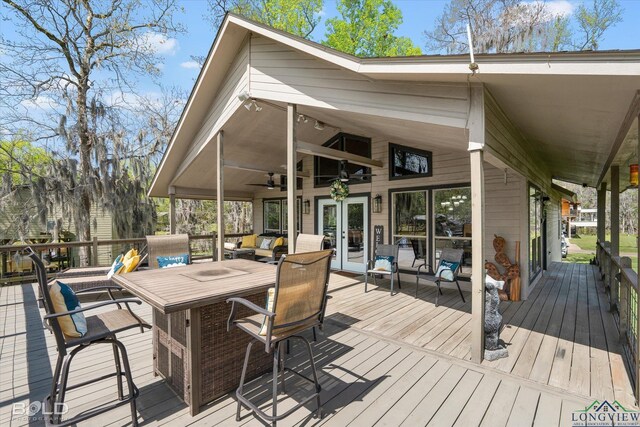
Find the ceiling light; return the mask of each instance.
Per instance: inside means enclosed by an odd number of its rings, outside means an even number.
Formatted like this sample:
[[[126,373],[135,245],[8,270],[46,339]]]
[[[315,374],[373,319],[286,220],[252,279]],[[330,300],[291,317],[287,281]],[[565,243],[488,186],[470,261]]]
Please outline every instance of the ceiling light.
[[[258,112],[262,110],[263,108],[258,105],[254,99],[253,104],[255,108],[255,111]]]
[[[320,131],[324,130],[326,124],[320,121],[316,120],[314,126],[315,129]]]
[[[302,120],[302,122],[306,123],[308,122],[308,118],[304,115],[302,114],[298,114],[297,121],[299,124]]]
[[[245,103],[247,104],[244,104],[244,107],[249,111],[251,111],[251,105],[253,104],[249,103]]]

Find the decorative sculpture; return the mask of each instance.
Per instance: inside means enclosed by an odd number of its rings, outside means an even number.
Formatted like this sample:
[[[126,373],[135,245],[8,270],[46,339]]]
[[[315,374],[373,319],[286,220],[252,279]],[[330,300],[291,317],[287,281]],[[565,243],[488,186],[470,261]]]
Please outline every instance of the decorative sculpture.
[[[506,290],[500,289],[499,296],[501,300],[509,300],[516,301],[520,300],[520,271],[518,263],[520,252],[520,242],[516,242],[515,264],[511,262],[505,252],[506,240],[500,236],[494,235],[493,246],[496,252],[494,259],[501,266],[505,269],[504,274],[500,272],[499,267],[488,261],[485,262],[485,267],[489,276],[495,280],[509,282]]]
[[[498,290],[503,289],[505,281],[496,280],[487,274],[485,282],[485,323],[484,327],[485,335],[485,342],[484,359],[490,361],[500,359],[508,356],[508,352],[504,343],[499,338],[499,334],[502,323],[502,316],[498,309],[500,301]]]

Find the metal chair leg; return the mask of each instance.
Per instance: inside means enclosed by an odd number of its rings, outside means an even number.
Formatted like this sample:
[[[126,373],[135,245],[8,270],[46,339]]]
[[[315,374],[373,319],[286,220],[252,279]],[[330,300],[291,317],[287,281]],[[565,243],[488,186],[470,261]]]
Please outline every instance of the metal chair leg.
[[[280,342],[275,347],[273,351],[273,379],[272,412],[272,416],[273,418],[277,417],[277,411],[278,389],[278,376],[279,372],[278,365],[280,357]],[[276,422],[275,418],[272,422],[272,427],[276,427],[277,420]]]
[[[321,419],[322,417],[321,396],[320,398],[321,387],[318,380],[317,371],[310,343],[304,337],[300,337],[305,344],[307,348],[309,355],[310,364],[312,369],[313,378],[316,391],[317,415],[318,419]]]
[[[390,293],[392,297],[394,295],[393,290],[394,280],[394,276],[393,271],[390,275]]]
[[[440,286],[440,281],[436,281],[437,288],[438,292],[436,294],[436,299],[435,306],[438,307],[439,294],[440,296],[442,293]]]
[[[59,354],[56,363],[56,365],[52,380],[51,393],[49,397],[49,401],[54,409],[55,406],[56,398],[57,398],[58,390],[60,379],[61,371],[64,359],[64,356]],[[52,411],[48,411],[51,413]]]
[[[250,341],[247,347],[245,358],[241,375],[240,382],[239,386],[236,392],[237,396],[242,396],[243,390],[249,358],[251,349],[253,345],[254,341]],[[238,400],[236,416],[236,421],[240,421],[241,402],[239,398]]]
[[[368,280],[369,276],[369,272],[367,270],[365,273],[365,293],[367,292]]]
[[[465,299],[460,287],[457,279],[456,278],[455,282],[459,291],[461,297],[464,303],[466,303]]]
[[[398,289],[402,289],[401,286],[400,276],[399,269],[396,271],[398,283]]]
[[[280,351],[280,369],[281,381],[282,393],[286,395],[285,376],[285,352]],[[287,340],[287,347],[289,347],[289,344],[290,340]],[[278,348],[281,344],[281,342],[278,342]]]
[[[122,379],[120,374],[122,370],[121,369],[120,357],[117,346],[114,342],[112,345],[116,370],[118,374],[116,377],[117,386],[118,394],[118,399],[122,401],[124,399],[123,394]]]
[[[114,343],[119,349],[121,354],[125,377],[127,382],[127,386],[129,389],[129,397],[131,398],[130,405],[132,421],[132,424],[134,427],[138,425],[137,418],[136,396],[137,392],[132,377],[131,371],[125,346],[119,341],[114,339]],[[118,375],[119,382],[120,384],[120,375]]]

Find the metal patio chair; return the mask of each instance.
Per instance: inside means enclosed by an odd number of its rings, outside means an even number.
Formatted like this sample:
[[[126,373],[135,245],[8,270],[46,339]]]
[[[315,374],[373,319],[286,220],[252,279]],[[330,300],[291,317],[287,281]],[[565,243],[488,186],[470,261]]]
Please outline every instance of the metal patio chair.
[[[259,417],[275,426],[277,421],[284,418],[309,402],[315,399],[317,404],[317,417],[321,417],[320,387],[310,342],[301,333],[317,326],[322,327],[326,305],[330,266],[332,250],[319,251],[285,255],[280,259],[277,269],[276,283],[269,306],[273,304],[271,310],[260,307],[242,298],[231,298],[226,301],[232,303],[231,313],[228,322],[228,330],[237,327],[250,335],[254,339],[247,346],[240,383],[236,393],[238,402],[236,420],[240,422],[240,413],[242,405],[251,410]],[[243,395],[245,380],[251,349],[254,343],[264,344],[266,353],[273,353],[273,391],[272,412],[270,416]],[[281,373],[282,390],[285,391],[284,370],[291,372],[315,385],[315,392],[281,415],[277,414],[278,374]],[[280,346],[286,341],[294,338],[303,341],[309,354],[313,380],[285,366],[285,355]],[[247,318],[235,319],[239,304],[247,307],[258,314]]]
[[[458,282],[458,275],[461,269],[464,252],[463,249],[443,249],[441,252],[438,264],[438,268],[434,271],[431,266],[425,263],[419,266],[416,275],[416,287],[415,298],[418,298],[418,285],[420,279],[435,282],[437,286],[436,301],[435,305],[438,306],[438,301],[439,295],[442,295],[441,286],[441,282],[456,283],[459,292],[463,302],[466,302]],[[440,274],[435,274],[438,272],[443,261],[454,262],[458,264],[457,268],[453,271],[447,267],[443,270],[451,271],[453,281],[441,276],[444,271],[440,271]],[[423,268],[428,269],[427,271],[422,271]]]
[[[45,398],[43,413],[48,414],[45,420],[45,425],[65,426],[74,424],[129,403],[131,408],[132,425],[137,426],[136,399],[139,392],[133,381],[125,346],[116,338],[116,334],[133,328],[140,328],[141,332],[151,327],[132,312],[129,303],[141,304],[141,301],[133,298],[119,299],[113,299],[74,310],[63,312],[55,312],[48,285],[44,263],[30,248],[29,255],[34,265],[41,296],[46,313],[43,324],[55,337],[58,355],[49,395]],[[67,391],[88,385],[112,377],[117,377],[117,386],[118,402],[82,413],[71,419],[62,421],[62,415],[53,409],[63,407]],[[106,344],[112,347],[115,364],[115,372],[68,386],[69,371],[71,362],[78,352],[95,344]],[[77,338],[65,336],[57,319],[61,317],[110,305],[116,305],[117,309],[86,317],[87,325],[87,332],[84,336]],[[123,394],[122,376],[127,381],[128,395]],[[94,289],[87,289],[76,293],[86,292]]]
[[[368,280],[370,274],[373,275],[374,281],[374,285],[377,286],[376,278],[377,274],[390,276],[390,287],[391,295],[394,295],[393,291],[394,287],[394,275],[397,275],[398,288],[401,289],[400,275],[398,265],[399,245],[380,244],[376,246],[374,257],[373,259],[368,261],[367,270],[365,274],[365,293],[367,292]],[[394,259],[390,270],[378,270],[374,269],[375,261],[375,256],[393,256]]]
[[[148,253],[148,264],[150,269],[154,269],[158,268],[158,262],[157,257],[161,256],[173,256],[185,254],[189,255],[189,262],[192,263],[188,234],[175,234],[173,235],[154,235],[146,236]]]

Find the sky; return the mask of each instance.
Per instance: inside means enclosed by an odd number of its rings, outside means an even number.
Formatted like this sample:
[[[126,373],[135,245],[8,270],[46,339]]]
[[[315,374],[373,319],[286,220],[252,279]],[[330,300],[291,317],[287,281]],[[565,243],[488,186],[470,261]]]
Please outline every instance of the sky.
[[[185,12],[178,17],[188,30],[186,34],[176,35],[174,48],[163,54],[165,61],[163,69],[163,82],[171,83],[190,90],[194,83],[199,71],[197,64],[191,60],[192,56],[205,56],[214,40],[216,32],[205,18],[208,12],[206,0],[183,0],[181,3]],[[440,15],[448,1],[440,0],[393,0],[403,13],[403,22],[396,35],[409,37],[425,51],[425,40],[423,32],[432,26],[436,18]],[[600,46],[600,50],[615,49],[640,49],[640,34],[637,29],[640,22],[640,0],[618,0],[624,10],[623,22],[608,30]],[[312,34],[313,41],[320,41],[324,38],[325,30],[324,21],[328,18],[337,16],[336,0],[324,0],[321,23]],[[580,1],[557,0],[548,2],[553,10],[567,14],[573,13]]]

